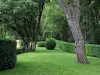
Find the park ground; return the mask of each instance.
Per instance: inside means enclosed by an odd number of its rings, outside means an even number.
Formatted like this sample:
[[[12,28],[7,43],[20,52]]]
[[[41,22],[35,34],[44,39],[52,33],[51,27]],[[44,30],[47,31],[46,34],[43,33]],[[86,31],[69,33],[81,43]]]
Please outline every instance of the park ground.
[[[78,64],[77,62],[76,55],[74,54],[69,53],[61,51],[53,50],[49,51],[51,50],[47,50],[44,48],[37,48],[37,52],[34,52],[24,53],[17,56],[17,63],[15,68],[13,69],[8,70],[4,71],[0,71],[0,75],[100,75],[100,58],[90,57],[88,57],[89,60],[91,64],[85,65],[87,64]]]

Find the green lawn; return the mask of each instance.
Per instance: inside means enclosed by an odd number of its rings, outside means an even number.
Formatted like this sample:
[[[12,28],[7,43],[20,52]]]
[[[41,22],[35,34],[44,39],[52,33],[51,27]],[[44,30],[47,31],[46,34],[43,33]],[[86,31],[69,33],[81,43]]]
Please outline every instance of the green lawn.
[[[88,57],[88,58],[91,63],[92,64],[86,65],[82,64],[78,64],[76,59],[76,55],[75,54],[65,53],[67,52],[55,51],[57,50],[53,51],[49,51],[44,48],[39,48],[38,47],[37,52],[34,53],[33,51],[33,53],[31,52],[18,55],[16,67],[13,69],[4,71],[0,71],[0,75],[100,75],[100,58],[90,57]]]

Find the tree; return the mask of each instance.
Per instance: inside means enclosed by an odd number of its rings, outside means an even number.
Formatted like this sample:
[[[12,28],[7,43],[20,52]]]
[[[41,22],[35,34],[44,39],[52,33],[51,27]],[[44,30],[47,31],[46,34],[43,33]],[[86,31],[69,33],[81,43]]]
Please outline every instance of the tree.
[[[64,10],[64,11],[66,15],[67,20],[71,31],[75,42],[76,53],[77,55],[78,63],[89,64],[89,62],[87,58],[86,57],[85,50],[85,46],[83,37],[80,27],[80,0],[69,0],[66,2],[63,0],[58,0],[59,3]]]
[[[11,29],[17,32],[23,41],[24,43],[24,49],[27,51],[34,50],[35,52],[36,48],[36,44],[38,40],[38,38],[40,35],[40,27],[41,29],[40,24],[40,22],[42,14],[45,1],[45,0],[34,1],[30,0],[13,0],[15,1],[11,0],[7,0],[6,2],[1,2],[5,5],[2,6],[4,7],[0,9],[1,15],[0,13],[1,19],[2,22],[7,24]]]

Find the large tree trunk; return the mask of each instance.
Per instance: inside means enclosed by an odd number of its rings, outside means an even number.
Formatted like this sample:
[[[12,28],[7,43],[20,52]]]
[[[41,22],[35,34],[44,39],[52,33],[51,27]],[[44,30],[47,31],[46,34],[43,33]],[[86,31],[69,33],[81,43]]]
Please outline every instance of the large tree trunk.
[[[64,0],[58,0],[59,3],[62,7],[63,8],[67,18],[68,24],[72,33],[75,43],[76,52],[78,61],[78,63],[88,64],[89,63],[87,58],[86,57],[85,50],[85,46],[83,36],[79,25],[80,23],[79,24],[80,18],[80,4],[79,0],[71,0],[68,2],[64,2]]]

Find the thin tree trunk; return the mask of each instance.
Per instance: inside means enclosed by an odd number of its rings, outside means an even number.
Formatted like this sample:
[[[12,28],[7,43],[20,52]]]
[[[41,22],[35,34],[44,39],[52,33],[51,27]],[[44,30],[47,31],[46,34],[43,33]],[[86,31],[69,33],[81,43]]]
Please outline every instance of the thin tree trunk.
[[[29,51],[30,50],[29,43],[28,41],[24,41],[24,49],[25,51]]]
[[[28,49],[28,47],[26,43],[24,43],[24,50],[27,51]]]
[[[58,0],[59,3],[64,10],[65,13],[67,18],[68,24],[72,33],[75,43],[76,52],[77,56],[78,63],[87,64],[89,63],[87,58],[86,57],[85,50],[85,46],[83,36],[79,25],[80,17],[80,4],[79,0],[73,0],[67,3],[63,1],[65,0]]]
[[[32,50],[31,49],[30,42],[28,42],[28,51]]]
[[[31,49],[34,51],[36,51],[36,44],[37,43],[33,42],[31,44]]]

